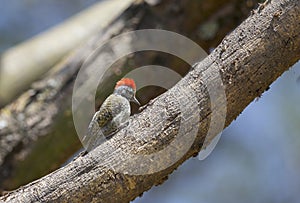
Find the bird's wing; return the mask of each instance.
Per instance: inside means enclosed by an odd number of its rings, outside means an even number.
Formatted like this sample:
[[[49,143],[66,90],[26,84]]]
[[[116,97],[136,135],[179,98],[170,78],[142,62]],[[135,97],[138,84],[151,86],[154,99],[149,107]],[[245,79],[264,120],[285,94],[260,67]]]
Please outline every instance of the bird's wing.
[[[96,112],[97,115],[96,120],[97,124],[98,122],[99,127],[103,127],[104,126],[113,119],[113,117],[111,109],[110,110],[109,106],[101,106],[101,107],[98,112]],[[103,107],[105,108],[102,108]]]
[[[117,115],[121,111],[119,98],[115,95],[111,95],[106,99],[100,108],[98,112],[96,112],[96,122],[98,123],[99,127],[103,127],[104,126],[113,119],[115,115]]]

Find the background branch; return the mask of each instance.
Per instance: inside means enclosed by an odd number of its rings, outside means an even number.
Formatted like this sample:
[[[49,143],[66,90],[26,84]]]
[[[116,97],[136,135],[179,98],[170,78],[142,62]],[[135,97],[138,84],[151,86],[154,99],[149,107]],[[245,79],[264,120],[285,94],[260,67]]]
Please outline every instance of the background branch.
[[[20,44],[8,50],[1,54],[0,69],[0,107],[4,106],[14,99],[18,95],[28,88],[32,82],[38,79],[49,70],[60,60],[71,51],[90,38],[101,29],[106,27],[127,8],[134,0],[124,0],[122,1],[114,0],[112,1],[102,1],[88,9],[71,18],[63,23]],[[22,67],[23,72],[20,72],[20,67]]]

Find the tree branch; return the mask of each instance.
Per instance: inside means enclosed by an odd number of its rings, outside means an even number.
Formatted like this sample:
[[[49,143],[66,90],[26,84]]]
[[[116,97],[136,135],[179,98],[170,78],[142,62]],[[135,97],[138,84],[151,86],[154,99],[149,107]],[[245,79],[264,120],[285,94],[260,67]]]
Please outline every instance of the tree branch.
[[[69,164],[38,180],[16,190],[0,198],[0,200],[6,201],[47,202],[51,201],[66,202],[128,202],[152,187],[163,182],[169,174],[187,159],[198,153],[204,140],[210,120],[212,110],[210,107],[209,96],[203,82],[214,84],[216,77],[211,71],[216,69],[220,72],[227,96],[227,109],[226,126],[232,122],[252,100],[261,95],[270,85],[277,78],[300,58],[300,2],[296,0],[275,0],[270,3],[261,5],[253,14],[228,36],[222,42],[211,54],[181,80],[178,84],[149,104],[143,112],[133,117],[129,126],[118,133],[111,139],[100,146],[86,156],[78,158]],[[200,110],[200,117],[201,123],[190,126],[190,128],[200,130],[188,152],[174,164],[159,172],[151,173],[158,167],[169,161],[172,157],[180,153],[182,147],[188,145],[188,140],[182,138],[171,154],[166,154],[158,160],[144,159],[145,163],[137,162],[127,157],[119,157],[120,153],[125,155],[140,154],[150,154],[166,147],[177,135],[180,120],[186,119],[192,122],[194,114],[192,110],[189,118],[183,118],[177,100],[173,96],[181,98],[187,93],[181,91],[186,88],[197,93],[197,104]],[[130,175],[117,170],[113,167],[125,169],[130,165],[132,169],[139,169],[143,164],[147,164],[148,171],[147,175]],[[161,112],[166,112],[166,118],[162,121]],[[213,110],[219,111],[222,105]],[[143,139],[135,139],[143,135]],[[192,129],[185,129],[187,132]]]
[[[0,110],[0,191],[13,189],[22,184],[28,183],[29,179],[40,177],[40,173],[35,173],[37,168],[40,172],[43,167],[49,169],[41,172],[46,175],[53,167],[61,164],[62,159],[56,160],[54,152],[50,158],[47,150],[34,150],[38,148],[43,148],[40,141],[43,136],[55,138],[64,135],[60,126],[73,121],[71,117],[66,115],[70,108],[71,88],[76,76],[77,70],[81,67],[81,63],[106,40],[125,31],[134,30],[141,28],[151,28],[159,26],[163,29],[184,33],[200,44],[206,51],[220,42],[224,36],[246,18],[255,4],[251,6],[235,0],[228,0],[224,1],[214,0],[204,3],[191,0],[179,2],[175,0],[166,0],[154,5],[149,5],[144,2],[134,3],[106,28],[101,31],[86,44],[74,51],[49,71],[45,78],[33,84],[30,89],[9,105]],[[163,55],[159,52],[142,54],[136,54],[132,57],[124,57],[110,68],[104,80],[100,85],[102,89],[112,89],[114,84],[109,81],[114,81],[123,74],[135,68],[148,64],[155,64],[158,60],[160,65],[173,68],[177,72],[183,75],[191,68],[174,57]],[[68,142],[78,143],[78,139],[74,133],[74,127],[62,128],[69,133],[63,137],[70,139],[64,143],[61,139],[61,150],[56,151],[56,155],[65,157],[77,150],[76,145]],[[155,96],[160,94],[156,89],[148,90],[142,93],[141,103],[145,103]],[[39,166],[33,165],[29,157],[36,154],[40,157],[48,157],[47,162],[40,163]],[[25,165],[31,165],[31,175],[18,177],[15,171],[22,171]],[[97,107],[107,95],[102,92],[97,99]],[[213,24],[218,26],[216,30],[203,29]],[[53,142],[46,145],[50,148],[58,148],[57,144]],[[64,120],[63,124],[58,120]],[[231,20],[222,21],[226,18]],[[135,105],[132,110],[135,111]]]
[[[56,63],[63,57],[75,48],[99,31],[99,29],[104,29],[132,3],[132,0],[127,0],[123,1],[103,1],[80,13],[61,24],[18,45],[9,49],[0,56],[0,107],[4,106],[18,95],[29,87],[31,83],[39,78],[51,68]],[[23,71],[21,73],[19,68],[22,67]]]

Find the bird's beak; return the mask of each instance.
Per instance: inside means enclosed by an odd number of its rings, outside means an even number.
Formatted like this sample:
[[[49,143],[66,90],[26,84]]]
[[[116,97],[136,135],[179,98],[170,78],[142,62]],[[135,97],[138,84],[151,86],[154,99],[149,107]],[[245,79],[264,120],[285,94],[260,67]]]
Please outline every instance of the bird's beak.
[[[134,96],[131,101],[139,105],[140,107],[141,104],[140,103],[135,96]]]

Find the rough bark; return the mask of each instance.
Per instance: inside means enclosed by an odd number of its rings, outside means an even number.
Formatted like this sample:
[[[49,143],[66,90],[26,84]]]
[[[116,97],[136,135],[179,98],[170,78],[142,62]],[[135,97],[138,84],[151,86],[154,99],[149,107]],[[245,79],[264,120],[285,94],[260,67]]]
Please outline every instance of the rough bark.
[[[223,41],[213,52],[173,88],[149,104],[144,111],[132,119],[131,125],[122,130],[111,139],[103,144],[87,155],[78,158],[66,166],[42,178],[16,190],[0,198],[4,201],[47,202],[51,201],[60,202],[128,202],[153,186],[162,183],[171,172],[179,166],[182,162],[198,152],[204,140],[204,136],[210,119],[211,112],[208,95],[203,86],[203,80],[214,81],[214,74],[202,74],[206,71],[217,68],[221,74],[227,97],[227,112],[226,125],[236,118],[249,103],[267,89],[271,83],[300,58],[300,2],[296,0],[275,0],[260,6],[252,15],[227,37]],[[182,120],[177,101],[171,96],[175,94],[179,98],[183,96],[182,86],[190,88],[197,93],[198,104],[201,110],[200,114],[201,122],[199,132],[192,146],[186,154],[174,164],[166,169],[158,172],[145,175],[130,175],[121,173],[103,165],[101,161],[109,163],[116,161],[129,163],[131,161],[114,156],[113,148],[121,149],[125,154],[136,154],[158,150],[167,145],[169,140],[173,139],[177,131],[178,120]],[[163,158],[154,163],[160,165],[174,154],[166,154]],[[176,149],[172,150],[175,155],[180,150],[180,146],[187,145],[183,138]],[[163,131],[157,131],[152,127],[159,123],[163,123]],[[160,112],[167,111],[167,120],[161,120]],[[136,141],[133,136],[144,135],[143,141]],[[150,161],[149,169],[151,173],[152,166]],[[140,166],[131,163],[135,168]],[[199,125],[191,126],[198,129]]]
[[[44,79],[35,84],[26,92],[10,105],[0,111],[0,190],[11,190],[52,171],[62,164],[73,153],[81,147],[74,145],[70,150],[70,141],[78,144],[78,138],[74,133],[74,129],[68,125],[73,119],[69,116],[64,116],[70,112],[69,102],[71,95],[71,89],[76,73],[85,57],[96,50],[99,44],[113,36],[129,30],[148,28],[154,28],[158,26],[163,29],[170,30],[186,35],[201,45],[206,51],[218,44],[225,35],[247,17],[256,0],[245,3],[237,0],[215,0],[203,2],[191,0],[186,1],[166,0],[151,6],[143,2],[135,3],[120,16],[116,21],[112,23],[87,44],[76,51],[56,66],[52,72]],[[157,53],[144,54],[140,55],[135,55],[119,62],[118,65],[112,66],[111,71],[107,76],[112,76],[99,85],[107,89],[112,89],[116,78],[130,70],[147,64],[158,64],[168,67],[174,67],[176,72],[185,75],[190,67],[175,58]],[[59,151],[55,142],[48,143],[47,147],[56,149],[56,153],[66,158],[54,159],[55,153],[50,153],[46,150],[34,150],[37,146],[42,149],[39,142],[44,135],[48,138],[63,136],[71,139],[60,142],[64,147],[65,151]],[[157,88],[137,93],[143,96],[140,101],[145,104],[152,98],[163,92]],[[36,153],[41,160],[44,156],[47,160],[37,165],[32,158]],[[102,93],[97,100],[97,107],[107,95]],[[65,136],[59,126],[62,121],[65,126],[64,131],[69,133]],[[30,166],[30,173],[25,176],[22,171]],[[212,25],[217,29],[208,29]],[[136,112],[135,105],[132,110]],[[35,173],[36,169],[40,172]]]

